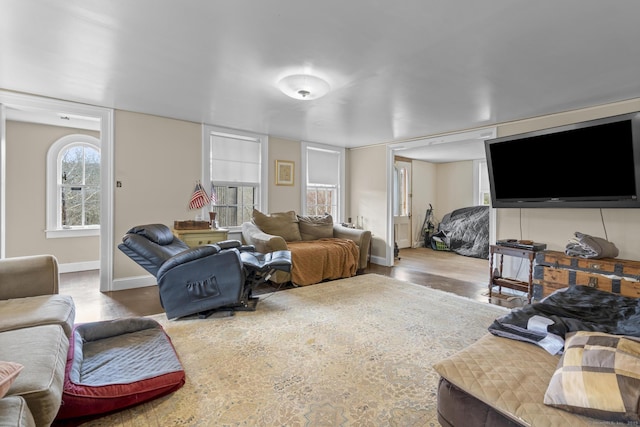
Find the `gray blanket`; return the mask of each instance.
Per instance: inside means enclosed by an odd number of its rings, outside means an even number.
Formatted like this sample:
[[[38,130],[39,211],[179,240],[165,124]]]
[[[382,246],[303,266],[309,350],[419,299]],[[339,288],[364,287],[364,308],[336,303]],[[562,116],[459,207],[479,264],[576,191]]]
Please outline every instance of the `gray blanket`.
[[[446,236],[445,242],[451,251],[461,255],[485,259],[488,259],[489,251],[489,206],[474,206],[457,209],[445,216],[439,226],[439,230],[443,232]]]
[[[585,258],[591,258],[595,259],[602,258],[614,258],[618,256],[619,252],[616,246],[611,242],[599,237],[595,237],[578,232],[574,232],[575,239],[566,245],[565,254],[567,255]]]

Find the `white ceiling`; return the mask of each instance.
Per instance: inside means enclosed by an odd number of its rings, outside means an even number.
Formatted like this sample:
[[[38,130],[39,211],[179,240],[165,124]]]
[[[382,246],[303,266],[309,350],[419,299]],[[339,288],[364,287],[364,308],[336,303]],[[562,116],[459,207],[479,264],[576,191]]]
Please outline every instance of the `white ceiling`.
[[[640,0],[403,0],[395,2],[384,0],[233,0],[1,0],[0,5],[0,88],[19,92],[257,132],[290,139],[352,147],[412,139],[640,97]],[[331,87],[329,94],[317,100],[299,101],[286,97],[275,86],[282,75],[308,72],[327,79]]]

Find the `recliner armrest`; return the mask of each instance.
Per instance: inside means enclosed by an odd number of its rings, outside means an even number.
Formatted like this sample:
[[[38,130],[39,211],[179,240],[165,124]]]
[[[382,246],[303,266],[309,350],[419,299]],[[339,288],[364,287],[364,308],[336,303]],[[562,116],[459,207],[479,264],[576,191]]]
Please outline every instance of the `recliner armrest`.
[[[239,248],[241,246],[241,242],[237,240],[223,240],[225,241],[220,241],[214,244],[217,246],[221,249]]]
[[[159,269],[156,276],[159,280],[166,272],[179,265],[202,258],[219,253],[222,251],[217,245],[205,245],[188,249],[170,258],[165,262],[162,265]]]

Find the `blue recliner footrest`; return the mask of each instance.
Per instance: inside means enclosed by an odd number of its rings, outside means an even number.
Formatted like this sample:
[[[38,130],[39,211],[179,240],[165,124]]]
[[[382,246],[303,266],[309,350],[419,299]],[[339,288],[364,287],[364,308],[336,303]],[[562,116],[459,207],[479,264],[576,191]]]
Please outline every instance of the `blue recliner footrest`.
[[[242,252],[240,254],[242,262],[245,268],[256,271],[260,273],[264,273],[272,270],[276,270],[290,272],[292,263],[291,262],[291,252],[284,250],[268,253]]]

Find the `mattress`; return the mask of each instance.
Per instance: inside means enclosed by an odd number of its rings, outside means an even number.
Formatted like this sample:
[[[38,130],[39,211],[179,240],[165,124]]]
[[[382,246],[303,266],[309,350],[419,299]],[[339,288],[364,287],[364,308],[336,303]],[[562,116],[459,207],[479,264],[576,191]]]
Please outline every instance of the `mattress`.
[[[439,393],[452,391],[448,401],[439,402],[440,417],[445,420],[444,425],[466,427],[470,424],[456,424],[456,417],[451,411],[459,411],[473,407],[472,414],[465,414],[464,421],[489,419],[499,413],[501,421],[512,421],[501,425],[542,426],[602,426],[603,421],[574,414],[545,405],[543,399],[551,377],[559,361],[559,356],[554,356],[534,344],[499,337],[488,333],[479,340],[461,351],[437,363],[434,367],[442,379],[454,387],[454,390],[446,384],[441,384]],[[476,404],[476,400],[491,408],[497,414],[479,413],[487,408]],[[494,425],[490,422],[479,421],[478,425]]]

